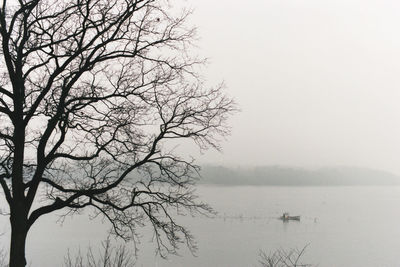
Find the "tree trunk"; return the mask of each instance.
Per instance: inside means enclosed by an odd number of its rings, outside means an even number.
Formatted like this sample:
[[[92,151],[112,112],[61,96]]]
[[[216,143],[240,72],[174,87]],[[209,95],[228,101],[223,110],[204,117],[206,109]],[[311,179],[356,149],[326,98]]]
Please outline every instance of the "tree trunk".
[[[24,172],[23,174],[24,164],[25,138],[25,125],[23,119],[23,107],[22,105],[24,97],[23,93],[24,89],[22,80],[19,80],[16,86],[14,84],[14,91],[15,121],[13,121],[14,125],[13,142],[15,146],[13,153],[12,178],[12,200],[10,204],[10,209],[11,237],[10,252],[9,267],[26,267],[25,251],[25,247],[28,230],[28,211],[25,196]]]
[[[10,219],[11,223],[11,237],[10,252],[9,267],[26,267],[25,250],[26,239],[28,231],[28,223],[24,212],[18,211],[11,215]]]

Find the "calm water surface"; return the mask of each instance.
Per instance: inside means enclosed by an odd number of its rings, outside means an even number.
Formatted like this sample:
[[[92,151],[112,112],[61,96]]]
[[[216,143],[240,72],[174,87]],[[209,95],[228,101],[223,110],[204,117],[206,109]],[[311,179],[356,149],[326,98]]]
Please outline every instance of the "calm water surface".
[[[148,242],[152,237],[144,228],[137,266],[250,266],[258,266],[258,256],[260,249],[270,252],[277,248],[301,248],[308,245],[303,261],[323,267],[328,266],[400,266],[400,257],[398,253],[400,248],[400,187],[234,187],[199,186],[198,194],[218,211],[219,215],[215,219],[203,218],[182,218],[181,221],[188,225],[197,239],[199,249],[195,258],[186,249],[182,249],[179,256],[171,256],[167,261],[154,256],[154,246]],[[97,246],[107,235],[108,225],[98,219],[91,221],[84,215],[66,219],[62,227],[55,223],[58,217],[49,215],[38,221],[28,239],[28,256],[31,266],[51,267],[62,265],[64,255],[69,248],[73,252],[79,249],[85,250],[88,245]],[[301,221],[284,223],[277,219],[285,210],[294,215],[301,215]],[[7,247],[8,229],[7,218],[2,218],[3,246]]]

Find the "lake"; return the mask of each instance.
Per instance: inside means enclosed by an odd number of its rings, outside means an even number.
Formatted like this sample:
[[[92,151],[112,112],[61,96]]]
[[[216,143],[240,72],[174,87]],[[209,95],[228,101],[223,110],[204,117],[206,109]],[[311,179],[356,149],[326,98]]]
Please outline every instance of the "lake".
[[[309,263],[323,267],[328,266],[400,266],[398,251],[400,247],[400,187],[300,187],[236,186],[238,187],[198,186],[198,194],[219,212],[217,218],[181,218],[181,222],[189,226],[196,238],[199,249],[195,258],[184,247],[180,252],[181,256],[171,256],[167,261],[154,256],[154,245],[147,242],[152,238],[148,231],[144,228],[137,266],[260,266],[258,262],[259,250],[270,252],[278,248],[288,249],[308,246],[302,259],[304,263]],[[91,221],[83,214],[65,220],[62,226],[56,224],[57,216],[49,215],[38,221],[28,238],[28,261],[33,266],[50,267],[62,265],[63,258],[69,248],[72,254],[80,248],[83,252],[88,245],[97,246],[107,235],[108,225],[99,219]],[[6,216],[1,219],[1,231],[5,233],[1,238],[3,246],[7,248],[7,242],[9,230]],[[286,211],[293,215],[301,215],[301,221],[282,222],[276,218]]]

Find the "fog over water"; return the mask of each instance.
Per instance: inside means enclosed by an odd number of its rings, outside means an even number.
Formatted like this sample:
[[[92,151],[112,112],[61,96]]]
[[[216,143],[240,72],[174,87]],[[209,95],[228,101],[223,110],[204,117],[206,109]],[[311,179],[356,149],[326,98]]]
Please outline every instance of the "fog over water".
[[[400,173],[400,107],[399,103],[400,95],[400,37],[397,33],[400,22],[400,2],[391,0],[376,1],[354,0],[268,0],[251,0],[238,4],[228,0],[214,1],[196,1],[190,0],[181,2],[194,8],[193,24],[198,26],[200,53],[210,58],[210,63],[205,70],[204,76],[211,85],[224,81],[229,93],[239,102],[242,112],[232,119],[233,132],[231,137],[223,144],[224,154],[209,152],[201,157],[201,162],[235,166],[260,165],[285,165],[316,168],[323,166],[346,165],[375,168]],[[198,155],[187,148],[191,154]]]
[[[400,229],[397,224],[400,219],[400,211],[395,203],[400,203],[400,187],[287,187],[241,186],[222,187],[210,186],[199,186],[198,191],[202,198],[211,204],[219,213],[215,218],[197,217],[182,217],[177,220],[188,226],[198,242],[198,250],[195,258],[184,246],[179,252],[180,256],[170,256],[166,261],[154,255],[155,243],[149,243],[153,236],[147,227],[140,229],[141,239],[136,267],[198,267],[209,266],[228,267],[259,266],[258,261],[259,251],[273,252],[278,248],[302,248],[308,244],[302,262],[324,267],[345,266],[354,267],[399,266],[398,249],[400,245]],[[86,210],[84,214],[66,218],[63,227],[56,223],[58,217],[53,214],[39,220],[29,235],[27,252],[31,266],[51,267],[61,266],[68,249],[73,256],[80,250],[84,253],[90,244],[96,254],[99,250],[101,241],[106,238],[108,225],[99,218],[89,221]],[[0,244],[6,247],[8,231],[7,217],[0,217],[0,227],[5,234],[0,239]],[[283,222],[277,219],[285,210],[294,215],[301,215],[301,221]],[[133,248],[130,242],[127,247]]]

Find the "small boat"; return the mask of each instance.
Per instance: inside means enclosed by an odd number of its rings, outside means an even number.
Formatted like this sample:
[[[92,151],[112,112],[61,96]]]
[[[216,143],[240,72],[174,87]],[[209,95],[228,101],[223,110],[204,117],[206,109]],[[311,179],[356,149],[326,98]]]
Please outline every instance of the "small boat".
[[[286,221],[293,220],[300,221],[300,216],[290,216],[289,213],[285,212],[281,217],[278,218],[284,221]]]

